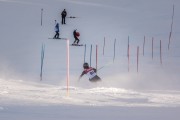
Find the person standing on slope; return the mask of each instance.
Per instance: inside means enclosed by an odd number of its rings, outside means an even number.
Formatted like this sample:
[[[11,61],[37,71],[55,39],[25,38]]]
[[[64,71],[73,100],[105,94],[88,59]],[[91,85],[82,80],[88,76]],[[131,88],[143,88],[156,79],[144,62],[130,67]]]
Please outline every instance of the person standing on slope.
[[[84,63],[83,66],[84,70],[80,76],[79,79],[80,80],[83,75],[86,74],[89,76],[89,81],[92,82],[97,82],[101,81],[101,79],[98,75],[97,77],[97,70],[95,68],[89,67],[88,63]]]
[[[67,15],[67,13],[65,9],[64,9],[61,14],[62,18],[62,24],[66,24],[65,19]]]
[[[79,40],[80,41],[78,37],[81,35],[79,34],[81,33],[77,32],[77,29],[73,31],[73,35],[75,40],[74,40],[73,44],[79,44]]]
[[[52,38],[55,39],[59,39],[59,24],[58,22],[55,26],[55,33],[56,33],[54,37]]]

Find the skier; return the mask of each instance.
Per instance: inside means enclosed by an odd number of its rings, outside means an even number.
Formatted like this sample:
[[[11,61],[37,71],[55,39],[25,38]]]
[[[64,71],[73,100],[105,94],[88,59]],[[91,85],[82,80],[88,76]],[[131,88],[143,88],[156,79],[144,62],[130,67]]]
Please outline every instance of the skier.
[[[61,14],[62,18],[62,24],[66,24],[65,20],[67,13],[65,9],[64,9]]]
[[[52,38],[55,39],[59,39],[59,23],[57,23],[55,27],[55,31],[56,33],[54,37]]]
[[[92,82],[97,82],[101,81],[101,78],[99,76],[98,77],[96,73],[97,71],[95,68],[89,67],[88,63],[84,63],[83,66],[84,70],[80,76],[79,79],[80,80],[83,75],[86,74],[89,76],[89,81]]]
[[[73,35],[75,40],[74,40],[73,44],[76,44],[76,42],[78,46],[80,40],[79,39],[78,37],[80,36],[79,32],[77,32],[77,28],[75,31],[74,29]]]

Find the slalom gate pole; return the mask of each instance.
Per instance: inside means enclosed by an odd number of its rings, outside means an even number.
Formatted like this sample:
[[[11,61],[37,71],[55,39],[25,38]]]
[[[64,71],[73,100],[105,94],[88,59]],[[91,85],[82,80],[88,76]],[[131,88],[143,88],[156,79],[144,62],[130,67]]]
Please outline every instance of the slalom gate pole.
[[[42,73],[43,61],[43,46],[42,44],[41,53],[41,67],[40,76],[40,80],[42,80]]]
[[[96,70],[97,70],[98,58],[98,45],[96,45]]]
[[[143,57],[144,55],[145,45],[145,41],[146,39],[144,35],[144,37],[143,48]]]
[[[46,45],[42,44],[41,55],[41,69],[40,76],[40,80],[42,80],[42,77],[43,65],[44,58],[45,46]]]
[[[137,71],[138,73],[139,65],[139,45],[137,48]]]
[[[130,67],[129,69],[130,57],[130,50],[129,39],[129,35],[128,38],[128,46],[127,51],[128,63],[128,73],[129,71]]]
[[[86,61],[86,45],[85,43],[84,54],[84,64]]]
[[[160,41],[160,62],[162,66],[162,50],[161,39]]]
[[[129,35],[128,37],[128,41],[127,52],[127,58],[129,54]]]
[[[67,39],[67,82],[66,80],[67,86],[67,96],[69,96],[69,74],[70,76],[69,69],[70,65],[68,64],[70,64],[69,60],[70,62],[69,57],[69,39]]]
[[[43,20],[43,7],[41,10],[41,27],[43,23],[42,24]]]
[[[92,45],[91,43],[90,54],[90,66],[91,68],[91,64],[92,52]]]
[[[174,15],[174,8],[175,8],[173,4],[173,9],[172,18],[171,27],[169,37],[168,50],[170,49],[170,45],[172,34],[173,27]]]
[[[103,49],[103,55],[104,57],[104,53],[105,51],[104,52],[105,48],[105,38],[104,36],[104,40]]]
[[[154,47],[153,43],[154,45],[153,41],[154,43],[154,38],[152,36],[152,61],[153,59],[153,52],[154,50],[153,51]]]
[[[114,41],[114,50],[113,63],[114,63],[115,58],[115,54],[116,50],[115,52],[116,42],[116,38]]]

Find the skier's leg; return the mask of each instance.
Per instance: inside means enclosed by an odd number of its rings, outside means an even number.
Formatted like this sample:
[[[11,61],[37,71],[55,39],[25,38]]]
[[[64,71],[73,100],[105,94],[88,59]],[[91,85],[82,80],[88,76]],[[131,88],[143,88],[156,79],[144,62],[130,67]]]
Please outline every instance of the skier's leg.
[[[75,40],[77,43],[78,45],[78,40],[79,40],[75,35]]]
[[[57,35],[57,33],[56,33],[53,38],[55,39]]]
[[[96,76],[89,80],[92,82],[100,82],[101,80],[101,78],[100,77],[96,75]]]
[[[76,38],[73,43],[74,45],[76,42]]]
[[[62,23],[65,24],[66,24],[65,21],[65,17],[62,17]]]
[[[56,38],[59,38],[59,32],[57,32],[57,34]]]
[[[78,44],[78,39],[76,39],[76,44]]]
[[[77,44],[79,44],[79,39],[77,39]]]
[[[64,16],[64,24],[66,24],[66,18]]]

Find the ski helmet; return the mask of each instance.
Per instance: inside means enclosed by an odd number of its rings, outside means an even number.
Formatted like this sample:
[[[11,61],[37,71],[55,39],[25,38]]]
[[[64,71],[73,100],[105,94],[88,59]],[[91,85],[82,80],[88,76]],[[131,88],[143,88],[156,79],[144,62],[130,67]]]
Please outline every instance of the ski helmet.
[[[83,66],[84,69],[89,68],[89,64],[88,63],[84,63]]]

